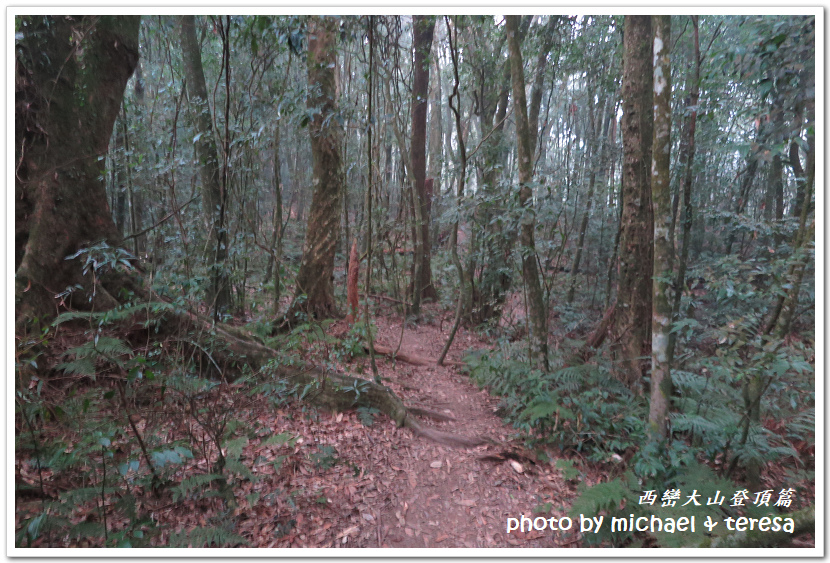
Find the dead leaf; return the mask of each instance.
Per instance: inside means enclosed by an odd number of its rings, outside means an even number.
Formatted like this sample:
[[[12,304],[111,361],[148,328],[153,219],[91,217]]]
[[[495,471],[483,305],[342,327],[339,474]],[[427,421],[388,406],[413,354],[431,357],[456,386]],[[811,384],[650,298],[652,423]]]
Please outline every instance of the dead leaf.
[[[341,538],[341,537],[345,539],[345,537],[351,535],[356,534],[359,530],[359,526],[351,526],[337,535],[337,539]]]

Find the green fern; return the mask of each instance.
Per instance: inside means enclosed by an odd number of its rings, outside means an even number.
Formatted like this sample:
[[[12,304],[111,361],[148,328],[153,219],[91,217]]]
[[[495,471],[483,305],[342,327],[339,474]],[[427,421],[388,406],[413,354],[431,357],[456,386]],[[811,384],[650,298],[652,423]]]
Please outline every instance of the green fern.
[[[82,358],[104,356],[115,357],[130,354],[132,350],[123,340],[116,338],[101,336],[93,339],[77,347],[71,349],[64,353],[65,356],[71,354],[78,358]]]
[[[60,370],[69,375],[78,375],[86,377],[94,377],[97,372],[94,360],[88,357],[83,357],[67,362],[63,362],[56,365],[56,369]]]
[[[261,443],[261,447],[265,447],[279,445],[289,443],[289,445],[293,445],[297,438],[288,433],[282,433],[273,435],[268,438]]]
[[[191,492],[201,488],[215,481],[224,479],[224,475],[209,473],[211,474],[200,474],[194,475],[185,479],[177,486],[171,488],[173,496],[173,502],[177,502],[181,499],[189,495]]]
[[[247,466],[236,459],[229,458],[225,458],[225,470],[230,473],[235,473],[239,475],[244,479],[255,483],[258,479]]]
[[[168,547],[175,548],[188,548],[227,547],[248,546],[249,542],[244,537],[219,527],[212,526],[208,527],[198,527],[188,531],[184,531],[171,534],[168,543]]]

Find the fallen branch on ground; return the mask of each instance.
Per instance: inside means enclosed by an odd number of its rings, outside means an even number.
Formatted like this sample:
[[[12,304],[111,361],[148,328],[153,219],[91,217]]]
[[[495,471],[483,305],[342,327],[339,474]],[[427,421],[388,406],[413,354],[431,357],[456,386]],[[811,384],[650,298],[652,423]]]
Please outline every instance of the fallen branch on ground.
[[[410,308],[411,304],[410,303],[390,297],[384,295],[370,294],[368,297],[375,299],[380,299],[389,301],[395,303],[404,305]],[[366,294],[362,292],[358,295],[365,298]]]
[[[417,355],[399,351],[396,355],[391,348],[375,343],[374,348],[375,353],[381,355],[391,357],[395,359],[412,365],[421,366],[430,366],[437,365],[437,361],[432,359]],[[459,361],[445,359],[444,365],[464,365],[464,363]],[[364,343],[364,350],[368,352],[368,345]]]

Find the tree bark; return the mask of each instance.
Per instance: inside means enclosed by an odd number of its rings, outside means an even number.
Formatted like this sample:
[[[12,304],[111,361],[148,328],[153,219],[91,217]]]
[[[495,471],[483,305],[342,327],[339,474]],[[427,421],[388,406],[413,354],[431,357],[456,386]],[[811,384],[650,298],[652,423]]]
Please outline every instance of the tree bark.
[[[426,127],[428,103],[430,66],[429,59],[433,38],[436,16],[415,16],[413,18],[413,79],[411,112],[412,130],[410,151],[411,175],[414,187],[416,228],[415,253],[415,274],[413,282],[412,312],[416,315],[420,313],[420,298],[438,298],[431,279],[430,248],[430,202],[426,187]]]
[[[615,327],[622,355],[621,380],[631,388],[639,391],[646,364],[642,359],[650,357],[652,299],[651,280],[653,269],[653,215],[650,184],[650,175],[653,111],[652,107],[651,22],[650,16],[625,16],[624,67],[622,82],[623,114],[623,206],[621,222],[619,261],[618,311]]]
[[[448,42],[452,61],[454,80],[452,92],[448,98],[448,105],[454,115],[458,142],[460,166],[457,182],[456,205],[460,209],[466,183],[467,156],[461,122],[460,96],[459,89],[460,84],[458,58],[459,53],[456,24],[454,41],[449,16],[444,16],[447,29]],[[444,365],[444,361],[460,325],[463,309],[465,290],[465,277],[458,251],[458,238],[459,222],[457,218],[453,225],[450,244],[453,264],[457,270],[459,281],[459,293],[453,325],[437,362],[439,366]]]
[[[663,442],[668,436],[668,416],[672,386],[671,381],[671,361],[669,342],[672,316],[671,287],[671,256],[673,249],[668,242],[671,223],[670,154],[671,148],[671,80],[670,54],[671,36],[671,15],[653,16],[654,37],[653,58],[654,126],[653,131],[651,184],[654,213],[654,248],[651,375],[649,422],[650,439],[655,442]]]
[[[815,220],[810,221],[810,215],[813,210],[812,196],[815,182],[815,139],[811,135],[808,139],[809,148],[807,156],[808,171],[804,183],[804,191],[798,228],[793,243],[793,261],[789,268],[785,283],[789,286],[785,294],[777,299],[764,329],[764,334],[774,334],[778,338],[784,338],[790,331],[795,312],[798,305],[800,289],[805,271],[810,260],[806,247],[814,241]]]
[[[309,318],[323,319],[339,315],[334,299],[333,284],[334,257],[340,232],[342,186],[340,149],[341,129],[336,118],[337,108],[336,102],[335,77],[337,70],[336,38],[339,32],[337,17],[311,16],[308,23],[308,79],[309,91],[307,106],[314,114],[309,124],[309,128],[313,161],[313,175],[312,184],[314,188],[295,295],[287,317],[288,324],[297,323],[297,315],[303,313]]]
[[[211,283],[207,295],[207,300],[215,314],[221,314],[229,311],[231,304],[230,282],[225,262],[228,254],[228,239],[224,212],[227,202],[227,192],[222,186],[218,154],[211,115],[199,44],[196,34],[195,18],[192,14],[180,17],[180,39],[189,100],[192,109],[195,132],[194,143],[195,152],[199,162],[202,185],[204,219],[209,233],[208,239],[210,243],[207,258],[207,264],[211,272]]]
[[[696,147],[695,138],[700,86],[700,70],[701,62],[699,42],[699,21],[698,16],[691,16],[694,29],[694,54],[695,58],[689,98],[689,104],[691,108],[685,130],[687,138],[685,142],[685,154],[681,153],[680,161],[685,166],[683,182],[683,236],[674,285],[674,295],[672,309],[672,320],[678,320],[686,273],[692,228],[694,219],[691,200],[692,184],[694,172],[694,160]],[[677,333],[670,333],[668,355],[673,358]]]
[[[269,247],[271,252],[267,263],[264,281],[267,285],[273,274],[274,280],[274,299],[273,312],[274,316],[278,315],[281,292],[281,266],[283,246],[283,210],[282,183],[280,159],[280,124],[278,118],[275,123],[273,147],[273,160],[274,192],[275,196],[272,225],[271,241]]]
[[[590,135],[587,158],[590,167],[585,208],[580,223],[576,250],[571,267],[571,275],[569,288],[566,297],[567,303],[572,303],[575,297],[576,283],[581,261],[591,208],[593,202],[597,171],[597,165],[594,161],[598,141],[596,123],[597,119],[603,119],[605,112],[604,102],[598,116],[593,103],[593,95],[591,95],[590,108]],[[602,131],[599,131],[599,143],[603,144],[603,149],[600,150],[599,167],[603,166],[604,147]]]
[[[122,243],[108,205],[104,181],[105,156],[122,100],[125,87],[138,61],[139,16],[26,16],[25,36],[17,42],[15,73],[15,280],[16,332],[20,335],[34,324],[45,323],[63,308],[100,309],[114,303],[120,291],[138,290],[139,284],[118,268],[112,270],[100,269],[85,276],[80,260],[65,259],[85,247],[104,243],[112,249]]]
[[[544,298],[539,279],[534,235],[535,227],[535,213],[532,190],[529,185],[532,180],[533,155],[531,151],[530,133],[528,119],[523,65],[518,34],[519,16],[505,16],[506,28],[510,58],[514,113],[516,125],[519,178],[519,202],[523,210],[520,236],[523,278],[527,289],[530,321],[529,336],[534,356],[546,372],[549,368],[547,353],[547,316]]]
[[[485,200],[476,208],[476,221],[487,235],[484,239],[481,264],[471,264],[480,271],[479,280],[471,306],[472,317],[475,322],[484,323],[498,318],[513,280],[512,253],[518,233],[512,221],[506,216],[507,208],[502,202],[502,196],[497,187],[500,175],[507,166],[508,152],[505,147],[503,140],[511,83],[511,68],[509,59],[502,68],[497,64],[501,59],[502,41],[498,41],[487,64],[482,70],[480,81],[479,122],[482,134],[490,133],[482,148],[483,157],[482,190]],[[519,45],[523,44],[532,16],[524,16],[518,28]],[[500,82],[491,88],[493,77],[500,75]]]

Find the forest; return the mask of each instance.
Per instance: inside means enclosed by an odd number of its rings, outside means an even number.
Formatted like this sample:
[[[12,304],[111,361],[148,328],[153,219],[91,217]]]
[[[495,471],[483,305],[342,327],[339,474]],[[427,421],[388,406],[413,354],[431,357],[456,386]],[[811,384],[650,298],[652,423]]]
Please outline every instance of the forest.
[[[15,9],[14,44],[14,208],[14,518],[10,554],[44,554],[29,548],[610,548],[780,548],[781,554],[823,554],[816,508],[816,314],[815,219],[816,157],[816,42],[816,11],[778,15],[109,15],[30,15]]]

